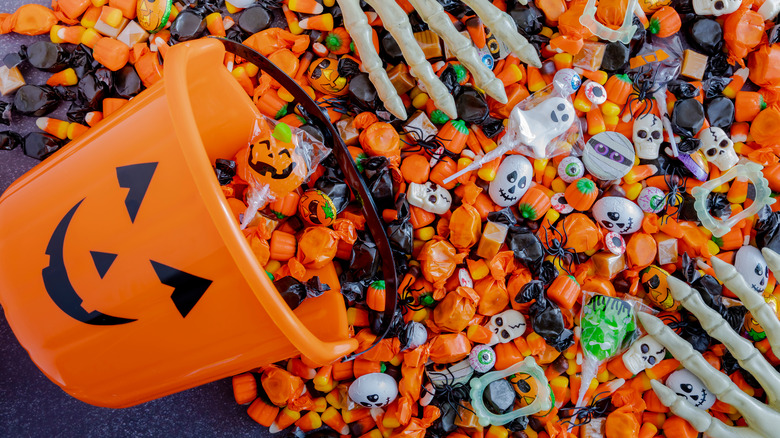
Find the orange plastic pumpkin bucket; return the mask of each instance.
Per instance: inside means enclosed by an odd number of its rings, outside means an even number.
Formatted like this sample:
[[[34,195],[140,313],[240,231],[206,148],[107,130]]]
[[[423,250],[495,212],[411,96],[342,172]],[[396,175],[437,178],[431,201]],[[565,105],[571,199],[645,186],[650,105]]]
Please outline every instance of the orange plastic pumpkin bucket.
[[[174,45],[167,55],[164,78],[108,118],[19,179],[0,198],[0,300],[13,331],[39,368],[69,394],[87,403],[108,407],[127,407],[300,354],[316,362],[326,364],[355,351],[359,343],[349,337],[345,306],[333,267],[318,273],[333,289],[290,310],[256,260],[236,222],[216,180],[211,164],[218,158],[231,158],[245,143],[258,112],[246,94],[222,64],[226,48],[218,40],[207,39]]]

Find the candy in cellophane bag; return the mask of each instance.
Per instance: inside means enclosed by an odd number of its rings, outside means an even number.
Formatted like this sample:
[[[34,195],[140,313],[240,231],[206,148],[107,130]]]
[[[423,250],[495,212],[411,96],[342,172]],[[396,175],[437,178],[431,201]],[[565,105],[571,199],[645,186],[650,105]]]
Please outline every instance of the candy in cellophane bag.
[[[331,151],[305,131],[268,118],[261,115],[255,123],[249,145],[237,153],[236,159],[239,176],[250,185],[246,197],[248,207],[241,220],[242,230],[251,222],[258,210],[275,200],[283,197],[297,188],[307,180],[319,163]]]

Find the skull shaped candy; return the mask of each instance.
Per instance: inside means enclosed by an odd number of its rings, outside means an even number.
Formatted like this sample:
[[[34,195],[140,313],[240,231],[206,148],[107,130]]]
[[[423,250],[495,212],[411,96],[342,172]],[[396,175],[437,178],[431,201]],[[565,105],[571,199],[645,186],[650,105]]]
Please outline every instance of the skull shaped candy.
[[[636,155],[641,159],[653,160],[658,158],[661,144],[663,140],[663,128],[661,120],[656,116],[652,114],[645,114],[635,119],[633,127],[633,140],[636,150]]]
[[[573,105],[566,99],[559,97],[551,97],[532,108],[525,111],[516,106],[511,112],[508,133],[501,141],[517,141],[530,147],[535,158],[547,158],[546,147],[558,136],[565,133],[577,119]]]
[[[681,369],[670,374],[666,381],[665,385],[671,389],[677,394],[684,397],[690,403],[694,406],[703,410],[711,408],[715,402],[715,396],[706,387],[698,377],[686,369]]]
[[[733,147],[733,142],[721,128],[717,127],[710,127],[702,131],[699,135],[699,139],[701,142],[701,149],[705,155],[708,161],[712,163],[719,168],[723,172],[727,171],[738,163],[739,159]]]
[[[613,196],[609,196],[600,199],[593,205],[592,209],[594,217],[597,221],[609,231],[613,231],[622,234],[630,234],[639,230],[644,216],[642,209],[635,203],[625,198]]]
[[[632,374],[636,374],[646,369],[653,367],[665,357],[666,350],[663,346],[650,336],[643,336],[635,341],[631,346],[624,354],[622,359],[625,366]]]
[[[526,322],[524,316],[518,311],[511,309],[495,315],[491,318],[488,327],[493,334],[491,341],[486,345],[494,345],[498,343],[506,343],[523,335],[526,329]]]
[[[439,185],[429,181],[425,184],[410,183],[407,195],[407,199],[410,205],[420,208],[428,212],[440,215],[446,213],[451,207],[452,199],[448,191]]]
[[[501,163],[497,170],[496,176],[494,180],[490,182],[489,189],[489,194],[492,200],[500,207],[508,207],[517,203],[530,186],[533,176],[533,168],[528,159],[520,155],[508,155]]]
[[[737,270],[742,276],[747,284],[754,290],[759,293],[763,293],[767,285],[769,274],[767,264],[760,250],[753,246],[748,245],[740,248],[736,254],[734,265]]]
[[[711,15],[718,16],[731,13],[737,10],[741,4],[741,0],[693,0],[693,8],[697,15]]]

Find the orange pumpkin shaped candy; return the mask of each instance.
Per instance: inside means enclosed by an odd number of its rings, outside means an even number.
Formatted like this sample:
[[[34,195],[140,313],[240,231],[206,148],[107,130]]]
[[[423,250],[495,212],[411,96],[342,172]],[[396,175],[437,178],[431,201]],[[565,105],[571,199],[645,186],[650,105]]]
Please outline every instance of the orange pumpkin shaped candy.
[[[329,226],[336,220],[336,208],[334,203],[325,193],[318,189],[311,189],[304,192],[300,199],[298,206],[298,211],[301,218],[310,225],[318,225]]]
[[[311,63],[309,67],[307,77],[312,88],[322,93],[330,95],[339,96],[343,95],[347,93],[348,78],[340,73],[345,70],[346,63],[351,63],[358,64],[351,58],[347,57],[343,57],[339,60],[328,58],[321,58]]]

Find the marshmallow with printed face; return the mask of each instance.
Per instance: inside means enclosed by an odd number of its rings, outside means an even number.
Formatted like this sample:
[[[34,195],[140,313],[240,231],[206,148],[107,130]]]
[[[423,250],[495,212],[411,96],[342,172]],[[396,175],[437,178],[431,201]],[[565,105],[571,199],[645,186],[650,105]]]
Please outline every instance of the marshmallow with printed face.
[[[706,410],[712,407],[716,400],[715,395],[711,393],[699,378],[691,372],[686,369],[681,369],[670,374],[666,380],[665,385],[674,391],[678,395],[682,396],[687,402],[700,409]]]
[[[635,203],[625,198],[613,196],[608,196],[600,199],[593,205],[592,210],[594,218],[607,230],[616,232],[620,234],[630,234],[640,230],[644,215],[642,209]]]
[[[748,245],[740,248],[736,253],[734,265],[738,273],[741,274],[745,281],[751,288],[758,293],[763,293],[766,288],[768,283],[769,271],[767,264],[760,250],[753,246]]]
[[[500,207],[508,207],[517,203],[530,186],[533,179],[533,168],[529,160],[523,156],[519,155],[507,155],[498,167],[495,179],[489,183],[489,194],[492,200]]]

